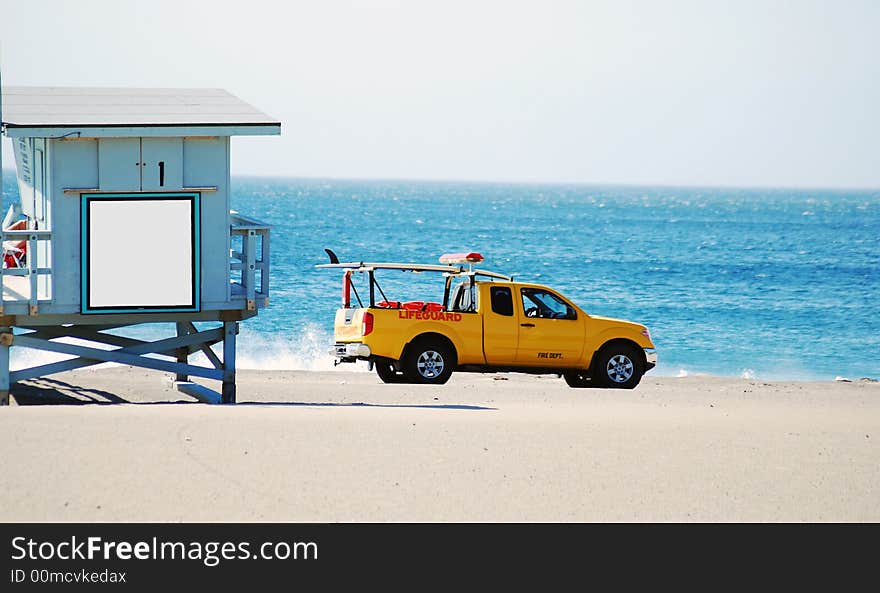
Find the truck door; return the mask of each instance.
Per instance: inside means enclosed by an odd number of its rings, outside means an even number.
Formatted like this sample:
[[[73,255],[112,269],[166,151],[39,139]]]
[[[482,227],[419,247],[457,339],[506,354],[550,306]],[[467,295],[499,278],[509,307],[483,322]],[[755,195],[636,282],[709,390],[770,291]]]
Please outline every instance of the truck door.
[[[546,289],[540,288],[520,287],[514,303],[518,320],[518,345],[516,357],[517,364],[528,366],[577,367],[581,359],[584,346],[585,332],[585,322],[575,308],[558,295]]]
[[[513,294],[511,286],[495,286],[491,284],[481,285],[482,293],[480,301],[483,306],[483,348],[486,360],[488,364],[509,365],[515,364],[519,327],[514,308]]]

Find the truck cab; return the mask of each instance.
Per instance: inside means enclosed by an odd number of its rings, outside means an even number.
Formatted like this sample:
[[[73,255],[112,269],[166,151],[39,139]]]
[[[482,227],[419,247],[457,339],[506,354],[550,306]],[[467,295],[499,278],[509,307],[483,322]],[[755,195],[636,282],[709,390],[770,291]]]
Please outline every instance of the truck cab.
[[[338,362],[369,361],[384,382],[445,383],[454,371],[487,372],[519,372],[561,375],[571,387],[635,388],[644,373],[656,365],[656,350],[646,327],[632,322],[590,315],[558,291],[544,285],[516,282],[509,276],[472,268],[483,258],[477,253],[444,255],[441,259],[442,267],[417,264],[326,264],[322,267],[343,267],[343,305],[335,314],[333,352]],[[435,302],[417,301],[393,301],[386,298],[376,279],[376,272],[384,268],[441,272],[445,280],[443,298]],[[352,276],[359,273],[367,277],[370,302],[364,303],[357,291],[358,307],[351,304]],[[453,264],[468,263],[467,268]]]

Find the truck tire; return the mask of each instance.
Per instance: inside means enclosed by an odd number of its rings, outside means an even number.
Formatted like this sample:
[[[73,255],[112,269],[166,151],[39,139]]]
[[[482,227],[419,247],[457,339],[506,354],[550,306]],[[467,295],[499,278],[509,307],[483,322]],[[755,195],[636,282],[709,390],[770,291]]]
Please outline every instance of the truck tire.
[[[389,360],[378,360],[374,362],[375,369],[378,376],[382,382],[387,384],[392,383],[400,383],[404,382],[404,375],[395,370],[393,363]]]
[[[452,373],[455,362],[454,352],[448,345],[430,340],[420,340],[410,345],[403,362],[404,374],[407,380],[414,383],[439,385],[447,382]]]
[[[637,386],[644,372],[643,366],[639,354],[633,347],[623,344],[613,344],[602,349],[597,356],[593,370],[594,380],[600,388],[632,389]]]
[[[567,371],[563,372],[563,377],[568,386],[574,388],[582,388],[595,387],[587,370],[575,370],[573,371]]]

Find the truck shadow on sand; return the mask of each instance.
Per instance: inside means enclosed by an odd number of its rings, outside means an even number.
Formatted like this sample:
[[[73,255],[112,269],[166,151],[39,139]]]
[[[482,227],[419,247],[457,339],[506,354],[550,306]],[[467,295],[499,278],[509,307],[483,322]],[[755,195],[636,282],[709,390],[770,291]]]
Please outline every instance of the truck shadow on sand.
[[[241,402],[234,405],[241,406],[284,406],[307,407],[356,407],[379,408],[405,408],[428,409],[465,410],[492,411],[498,410],[497,408],[474,405],[458,404],[407,404],[352,402]]]
[[[188,404],[201,403],[190,399],[181,399],[157,401],[131,401],[109,391],[84,387],[59,380],[42,377],[14,384],[11,392],[17,404],[24,406],[55,405],[104,405],[121,404],[144,405]],[[459,410],[491,411],[497,408],[476,405],[456,404],[378,403],[356,402],[275,402],[245,401],[234,405],[239,406],[276,407],[353,407],[376,408],[405,408]]]

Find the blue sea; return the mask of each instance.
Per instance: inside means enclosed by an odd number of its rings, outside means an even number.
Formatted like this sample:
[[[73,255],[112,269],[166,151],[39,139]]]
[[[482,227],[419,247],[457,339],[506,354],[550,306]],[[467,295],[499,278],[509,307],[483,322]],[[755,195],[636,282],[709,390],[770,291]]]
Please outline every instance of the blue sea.
[[[703,373],[761,379],[880,378],[880,190],[730,189],[544,184],[293,179],[233,177],[232,208],[271,225],[271,306],[242,324],[238,355],[241,367],[272,369],[332,369],[327,349],[332,339],[333,314],[340,301],[340,271],[314,268],[328,261],[323,248],[332,248],[342,260],[434,263],[446,252],[479,251],[487,258],[481,267],[557,288],[589,313],[638,321],[650,327],[661,361],[652,374],[670,376]],[[442,300],[442,286],[437,276],[392,273],[379,277],[386,295],[395,300]],[[5,201],[18,198],[11,174],[5,172]]]

